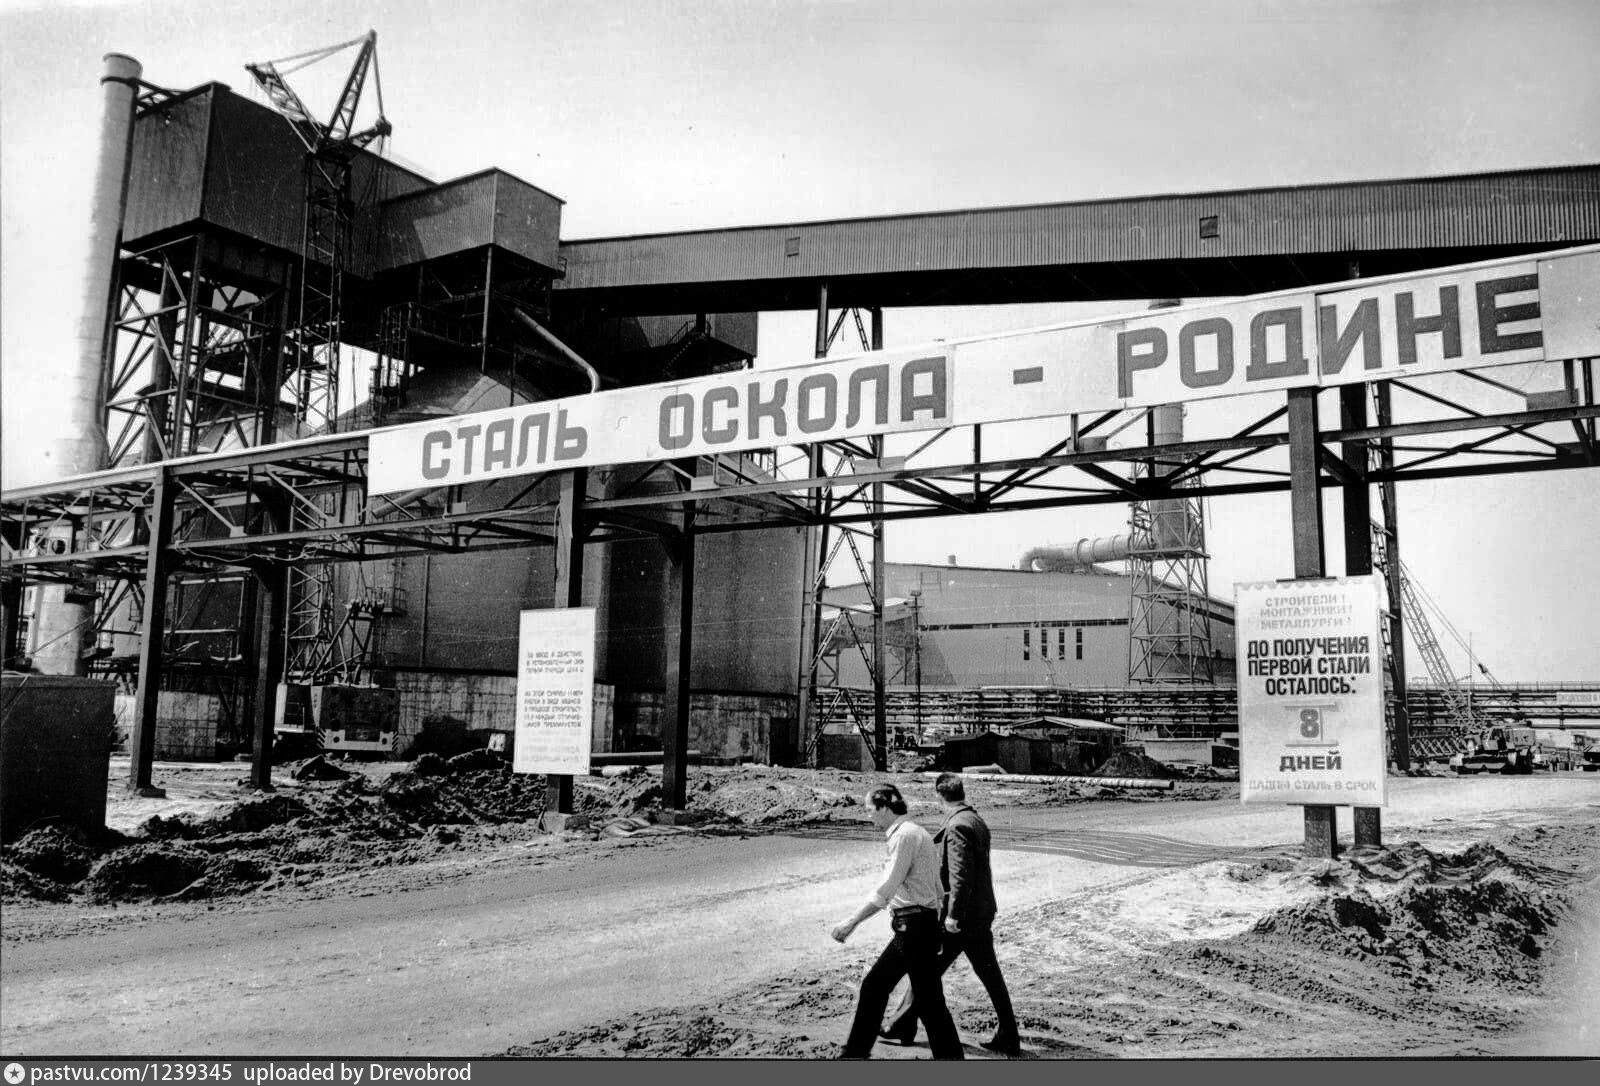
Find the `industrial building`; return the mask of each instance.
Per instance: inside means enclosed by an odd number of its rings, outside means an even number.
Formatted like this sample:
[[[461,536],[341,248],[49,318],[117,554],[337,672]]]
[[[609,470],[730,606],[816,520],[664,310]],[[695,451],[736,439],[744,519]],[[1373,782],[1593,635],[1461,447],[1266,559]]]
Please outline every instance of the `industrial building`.
[[[389,122],[353,129],[372,36],[366,38],[332,121],[316,121],[271,65],[250,66],[270,106],[215,83],[177,92],[146,82],[136,61],[107,58],[105,132],[80,356],[64,377],[78,392],[52,460],[56,481],[6,492],[5,662],[119,681],[129,701],[136,770],[146,785],[165,695],[187,694],[201,734],[183,749],[256,753],[258,779],[271,726],[292,724],[290,687],[374,689],[396,710],[375,750],[398,751],[432,719],[505,730],[514,708],[517,618],[524,609],[596,607],[597,748],[662,745],[680,796],[683,750],[791,763],[817,757],[822,686],[843,685],[1051,686],[1214,686],[1232,674],[1232,609],[1209,595],[1196,503],[1205,496],[1292,489],[1297,503],[1297,572],[1322,576],[1319,486],[1345,488],[1350,572],[1367,572],[1396,535],[1396,482],[1479,472],[1446,453],[1396,457],[1389,385],[1350,385],[1339,427],[1318,422],[1314,393],[1234,434],[1192,435],[1167,405],[1060,418],[1059,438],[1033,456],[989,462],[977,426],[962,428],[962,453],[930,465],[885,457],[877,436],[630,463],[596,465],[388,494],[368,493],[368,434],[384,427],[744,370],[751,365],[759,311],[816,310],[816,357],[829,358],[852,316],[864,351],[880,347],[886,306],[1126,299],[1135,310],[1155,299],[1281,290],[1600,242],[1600,167],[1119,200],[575,241],[560,238],[562,199],[495,167],[437,182],[379,155]],[[881,534],[888,521],[1092,502],[1129,504],[1129,533],[1090,547],[1077,573],[1035,554],[1014,571],[887,564]],[[1490,415],[1423,404],[1431,434],[1491,430],[1495,442],[1544,425],[1568,427],[1560,443],[1504,450],[1499,472],[1593,465],[1593,375],[1568,369],[1564,385]],[[843,537],[872,552],[862,589],[821,590]],[[1400,643],[1400,590],[1391,580],[1389,628]],[[1288,449],[1292,467],[1255,460]]]
[[[1134,605],[1132,576],[1093,564],[1072,572],[977,568],[950,563],[943,565],[887,563],[883,585],[892,658],[889,679],[896,687],[925,689],[1006,686],[1048,687],[1053,689],[1125,687],[1134,650],[1129,617]],[[1233,607],[1226,602],[1209,600],[1213,681],[1225,686],[1233,682],[1234,651]],[[853,638],[840,633],[831,646],[840,686],[869,687],[867,665]],[[828,590],[825,599],[835,607],[862,610],[869,602],[865,585],[850,585]]]

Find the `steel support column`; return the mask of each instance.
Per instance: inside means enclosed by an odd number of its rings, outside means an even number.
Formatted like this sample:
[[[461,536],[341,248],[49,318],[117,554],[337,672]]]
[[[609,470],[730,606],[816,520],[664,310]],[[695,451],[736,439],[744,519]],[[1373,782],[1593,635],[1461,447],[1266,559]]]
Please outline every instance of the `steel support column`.
[[[818,735],[812,733],[812,716],[816,693],[816,659],[820,635],[823,586],[819,583],[824,529],[817,523],[822,513],[822,491],[814,489],[806,493],[805,502],[814,522],[805,528],[802,570],[801,627],[797,697],[798,735],[801,751],[812,751],[811,764],[816,767],[821,767],[822,744]],[[807,469],[810,479],[821,476],[822,456],[820,446],[811,446],[807,451]]]
[[[887,682],[885,605],[885,525],[883,520],[885,489],[882,480],[872,483],[872,506],[876,515],[872,522],[873,555],[872,570],[874,692],[874,763],[879,772],[888,768],[888,749],[886,687]],[[871,350],[882,350],[882,310],[875,308],[870,311],[871,327]],[[885,449],[885,438],[879,436],[872,439],[871,448],[881,467]]]
[[[819,646],[823,589],[821,564],[824,560],[824,528],[820,526],[824,502],[822,489],[811,489],[806,496],[806,504],[813,521],[805,530],[805,549],[802,572],[801,627],[797,699],[798,730],[801,749],[812,753],[811,763],[819,768],[822,764],[823,748],[820,735],[812,733],[812,718],[816,692],[816,662]],[[824,282],[819,285],[815,327],[814,355],[818,358],[825,357],[828,341],[828,285]],[[814,479],[822,476],[822,454],[820,445],[811,445],[806,449],[808,477]]]
[[[163,473],[156,479],[146,516],[148,543],[143,582],[144,606],[140,629],[140,646],[136,677],[137,684],[132,731],[129,739],[130,765],[129,790],[140,795],[161,797],[166,793],[153,785],[152,776],[159,697],[168,579],[171,563],[167,548],[172,533],[177,486]]]
[[[1291,388],[1287,393],[1287,410],[1294,572],[1296,579],[1321,578],[1326,575],[1323,520],[1319,481],[1319,460],[1317,388]]]
[[[678,609],[677,622],[667,624],[661,731],[663,750],[663,808],[680,812],[686,804],[687,763],[691,697],[691,676],[696,502],[684,501],[682,536],[667,544],[671,549],[668,573],[668,598],[676,598]]]
[[[1346,574],[1350,576],[1366,576],[1373,573],[1370,488],[1367,477],[1369,462],[1366,442],[1344,442],[1340,455],[1348,476],[1342,485],[1342,511]],[[1361,429],[1367,425],[1366,391],[1361,385],[1346,385],[1339,390],[1341,429]],[[1355,845],[1381,845],[1381,821],[1379,808],[1355,806]]]
[[[284,629],[287,611],[288,568],[276,563],[264,563],[257,568],[254,583],[249,588],[255,595],[255,648],[256,664],[251,704],[252,763],[250,777],[251,788],[270,792],[277,684],[284,676]]]
[[[1404,588],[1401,568],[1396,493],[1393,482],[1386,481],[1379,484],[1384,522],[1384,545],[1387,558],[1384,571],[1389,610],[1388,620],[1394,705],[1393,752],[1397,767],[1404,771],[1410,768],[1411,741],[1407,700],[1407,680],[1404,651]],[[1392,423],[1391,390],[1388,382],[1379,382],[1372,386],[1377,426],[1386,427]],[[1386,472],[1394,466],[1394,444],[1392,438],[1385,437],[1378,440],[1374,466]]]
[[[1317,388],[1289,389],[1287,407],[1291,488],[1291,510],[1294,556],[1295,579],[1317,579],[1326,576],[1320,488]],[[1332,858],[1337,855],[1336,808],[1330,805],[1305,805],[1304,810],[1304,854],[1306,858]]]
[[[557,608],[582,607],[584,528],[580,520],[588,482],[588,469],[577,469],[563,475],[560,484],[556,531],[555,575],[553,606]],[[563,824],[574,812],[574,780],[571,774],[547,774],[546,779],[546,818],[553,813]]]
[[[1367,575],[1372,572],[1371,502],[1368,480],[1368,458],[1366,441],[1345,442],[1341,449],[1341,458],[1348,476],[1342,487],[1342,508],[1346,574],[1352,576]],[[1366,394],[1363,385],[1346,385],[1339,390],[1341,429],[1363,429],[1367,423]]]

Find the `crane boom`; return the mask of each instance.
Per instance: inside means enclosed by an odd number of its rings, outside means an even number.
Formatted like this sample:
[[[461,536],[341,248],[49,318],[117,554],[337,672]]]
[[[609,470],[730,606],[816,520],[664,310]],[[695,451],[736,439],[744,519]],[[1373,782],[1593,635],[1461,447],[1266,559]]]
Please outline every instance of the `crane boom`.
[[[381,81],[376,78],[376,32],[370,30],[367,35],[335,46],[278,60],[247,64],[246,68],[273,106],[289,123],[309,154],[351,153],[390,133],[392,128],[382,111]],[[294,70],[327,58],[355,45],[360,47],[328,122],[319,121],[287,81],[285,71],[279,66],[291,61],[311,58]],[[371,127],[359,133],[353,131],[357,112],[370,70],[373,75],[379,115]]]

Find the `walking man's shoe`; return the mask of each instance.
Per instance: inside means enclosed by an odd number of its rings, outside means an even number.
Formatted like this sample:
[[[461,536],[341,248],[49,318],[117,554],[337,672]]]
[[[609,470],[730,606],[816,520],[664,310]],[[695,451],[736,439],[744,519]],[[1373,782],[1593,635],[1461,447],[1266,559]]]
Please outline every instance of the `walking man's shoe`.
[[[1016,1039],[994,1038],[980,1043],[982,1047],[987,1050],[999,1053],[1009,1057],[1016,1057],[1022,1054],[1020,1041]]]

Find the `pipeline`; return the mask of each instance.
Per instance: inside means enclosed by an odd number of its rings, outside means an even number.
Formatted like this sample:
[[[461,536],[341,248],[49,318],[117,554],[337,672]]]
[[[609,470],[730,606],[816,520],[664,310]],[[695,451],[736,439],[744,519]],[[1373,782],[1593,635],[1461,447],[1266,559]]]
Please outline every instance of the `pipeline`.
[[[1029,572],[1071,572],[1090,569],[1096,563],[1126,560],[1134,554],[1156,554],[1177,552],[1186,549],[1186,508],[1183,499],[1157,499],[1149,503],[1153,533],[1149,536],[1126,533],[1090,539],[1085,538],[1072,545],[1035,547],[1026,552],[1019,561],[1019,569]],[[1181,404],[1154,406],[1150,411],[1151,445],[1158,446],[1180,443],[1183,439],[1183,408]],[[1158,476],[1168,472],[1158,468]]]
[[[1019,568],[1028,572],[1067,572],[1090,569],[1095,563],[1126,560],[1133,551],[1146,549],[1138,538],[1128,533],[1121,533],[1113,536],[1081,539],[1073,545],[1036,547],[1027,551],[1019,561]]]
[[[518,306],[513,305],[510,310],[520,321],[556,351],[565,360],[586,374],[590,383],[590,392],[598,392],[601,387],[601,376],[590,364],[531,316]]]

